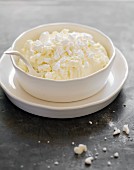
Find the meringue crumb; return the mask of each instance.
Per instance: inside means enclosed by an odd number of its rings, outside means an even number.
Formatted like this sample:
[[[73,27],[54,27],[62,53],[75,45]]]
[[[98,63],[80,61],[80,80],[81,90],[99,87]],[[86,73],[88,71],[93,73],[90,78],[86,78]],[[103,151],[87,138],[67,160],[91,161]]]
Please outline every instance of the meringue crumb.
[[[76,143],[72,142],[72,146],[73,145]]]
[[[118,129],[115,127],[114,129],[113,136],[121,134],[120,133],[120,129]]]
[[[60,163],[57,161],[55,161],[54,164],[57,165]]]
[[[85,159],[85,164],[90,165],[91,165],[94,158],[93,157],[89,157]]]
[[[87,146],[82,144],[79,144],[78,147],[74,147],[74,153],[77,154],[82,154],[82,153],[87,151]]]
[[[119,156],[118,152],[114,153],[114,158],[118,158]]]
[[[111,162],[109,160],[107,163],[108,166],[111,166]]]
[[[123,126],[123,132],[124,132],[128,135],[130,131],[128,125],[129,124],[127,124]]]
[[[104,146],[103,151],[106,152],[107,150],[106,146],[105,148]]]
[[[89,121],[89,124],[92,124],[92,121]]]
[[[105,137],[104,140],[107,140],[107,137]]]
[[[99,157],[97,156],[93,157],[96,159]]]
[[[83,144],[79,144],[79,147],[83,149],[83,151],[85,151],[86,153],[87,149],[87,146]]]
[[[100,154],[98,152],[94,154],[97,156]]]

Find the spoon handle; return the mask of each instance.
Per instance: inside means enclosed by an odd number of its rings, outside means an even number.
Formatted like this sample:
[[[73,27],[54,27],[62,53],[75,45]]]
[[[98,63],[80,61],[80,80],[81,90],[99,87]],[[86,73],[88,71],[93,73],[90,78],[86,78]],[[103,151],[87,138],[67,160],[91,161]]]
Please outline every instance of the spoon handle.
[[[16,51],[5,51],[4,54],[15,55],[19,56],[24,63],[25,63],[29,70],[29,73],[35,76],[35,75],[38,76],[40,75],[35,71],[31,65],[27,60],[20,52]]]
[[[32,66],[30,64],[21,53],[17,51],[5,51],[4,53],[6,54],[15,55],[19,56],[22,60],[28,67],[28,68]]]

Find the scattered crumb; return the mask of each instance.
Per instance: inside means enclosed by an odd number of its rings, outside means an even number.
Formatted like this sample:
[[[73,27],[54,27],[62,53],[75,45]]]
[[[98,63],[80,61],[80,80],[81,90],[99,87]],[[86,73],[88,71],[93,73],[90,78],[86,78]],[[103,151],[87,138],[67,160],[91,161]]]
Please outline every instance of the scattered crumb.
[[[34,167],[36,164],[37,163],[33,163]]]
[[[49,165],[46,167],[50,169],[50,166]]]
[[[50,143],[50,141],[47,141],[47,143]]]
[[[72,146],[73,145],[76,143],[72,142]]]
[[[79,144],[79,147],[83,149],[83,151],[85,151],[86,153],[87,149],[87,146],[83,144]]]
[[[74,150],[75,154],[82,154],[82,153],[87,151],[87,146],[83,144],[79,144],[79,146],[78,147],[74,147]]]
[[[114,153],[114,158],[118,158],[119,156],[118,152]]]
[[[113,112],[115,112],[114,109]]]
[[[89,121],[89,124],[92,124],[92,121]]]
[[[133,141],[133,138],[131,138],[130,141]]]
[[[109,160],[107,163],[108,166],[111,166],[111,162]]]
[[[106,152],[107,150],[106,146],[105,148],[104,146],[103,151]]]
[[[97,156],[93,157],[96,159],[99,157]]]
[[[24,165],[20,165],[20,168],[24,168]]]
[[[128,135],[130,131],[128,125],[129,124],[127,124],[123,126],[123,132],[124,132]]]
[[[93,157],[89,157],[85,159],[85,164],[90,165],[91,165],[94,158]]]
[[[98,122],[95,123],[98,124]]]
[[[120,129],[118,129],[115,127],[114,129],[113,136],[121,134],[120,133]]]
[[[41,143],[41,141],[38,141],[38,143]]]
[[[57,161],[55,161],[54,164],[57,165],[60,163]]]
[[[94,150],[97,151],[96,147]]]
[[[113,155],[111,155],[110,158],[113,158]]]
[[[107,140],[107,137],[105,137],[104,140]]]
[[[96,156],[100,155],[98,154],[100,153],[95,153]]]
[[[93,155],[90,153],[86,156],[91,157]]]

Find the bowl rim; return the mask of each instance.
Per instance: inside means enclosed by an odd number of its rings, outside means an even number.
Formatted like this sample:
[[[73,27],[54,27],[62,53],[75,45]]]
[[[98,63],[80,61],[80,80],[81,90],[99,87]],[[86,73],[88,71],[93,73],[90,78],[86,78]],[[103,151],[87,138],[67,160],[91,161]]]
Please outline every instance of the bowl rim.
[[[68,25],[74,26],[81,27],[92,30],[99,33],[100,34],[106,38],[110,43],[112,51],[112,55],[107,65],[103,68],[89,75],[83,77],[71,79],[65,80],[56,80],[45,78],[35,76],[28,73],[24,71],[18,66],[17,67],[15,60],[14,62],[14,58],[12,54],[11,57],[11,59],[14,67],[18,70],[20,71],[27,76],[31,78],[35,78],[40,80],[42,81],[46,80],[44,81],[60,82],[66,82],[77,81],[89,78],[90,77],[92,77],[100,73],[105,71],[111,64],[115,57],[115,48],[113,43],[111,39],[105,34],[101,31],[93,27],[86,25],[76,23],[66,22],[59,22],[55,23],[52,23],[44,24],[34,27],[23,32],[15,39],[11,47],[12,51],[14,49],[15,45],[20,38],[27,33],[28,33],[39,28],[41,28],[47,26]]]

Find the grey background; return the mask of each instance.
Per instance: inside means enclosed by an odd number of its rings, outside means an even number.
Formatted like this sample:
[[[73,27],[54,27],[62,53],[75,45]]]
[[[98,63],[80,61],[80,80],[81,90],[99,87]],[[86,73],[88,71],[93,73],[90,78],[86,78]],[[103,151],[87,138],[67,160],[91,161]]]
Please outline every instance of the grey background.
[[[109,36],[117,47],[122,51],[125,56],[129,66],[129,76],[120,94],[114,102],[104,109],[92,115],[74,119],[58,120],[34,116],[19,109],[10,102],[5,95],[2,89],[0,87],[0,170],[17,170],[21,169],[30,170],[41,170],[48,169],[47,166],[50,165],[50,169],[63,170],[79,170],[77,169],[105,170],[109,169],[116,170],[134,170],[134,103],[134,66],[133,68],[134,60],[134,1],[108,1],[70,0],[66,1],[64,0],[24,1],[0,0],[0,55],[8,48],[9,48],[14,40],[19,34],[28,29],[39,25],[54,22],[72,22],[84,24],[98,28]],[[124,124],[128,122],[130,129],[130,138],[123,134],[115,138],[112,137],[113,127],[110,127],[112,123],[121,129]],[[89,152],[78,157],[74,155],[73,151],[72,140],[77,144],[82,143],[87,144],[90,152]],[[99,153],[98,159],[94,161],[90,168],[84,165],[84,160],[89,153],[95,155],[95,147]],[[119,152],[119,159],[111,159],[110,157],[115,151]],[[107,147],[108,151],[105,153],[101,152],[103,147]],[[111,167],[107,167],[107,161],[111,160]],[[59,165],[55,167],[54,162],[59,160]],[[89,125],[88,120],[92,120],[93,124]],[[107,141],[103,141],[105,136],[108,138]],[[48,139],[51,143],[47,143]],[[38,141],[42,141],[39,144]],[[125,103],[126,107],[123,106]]]

